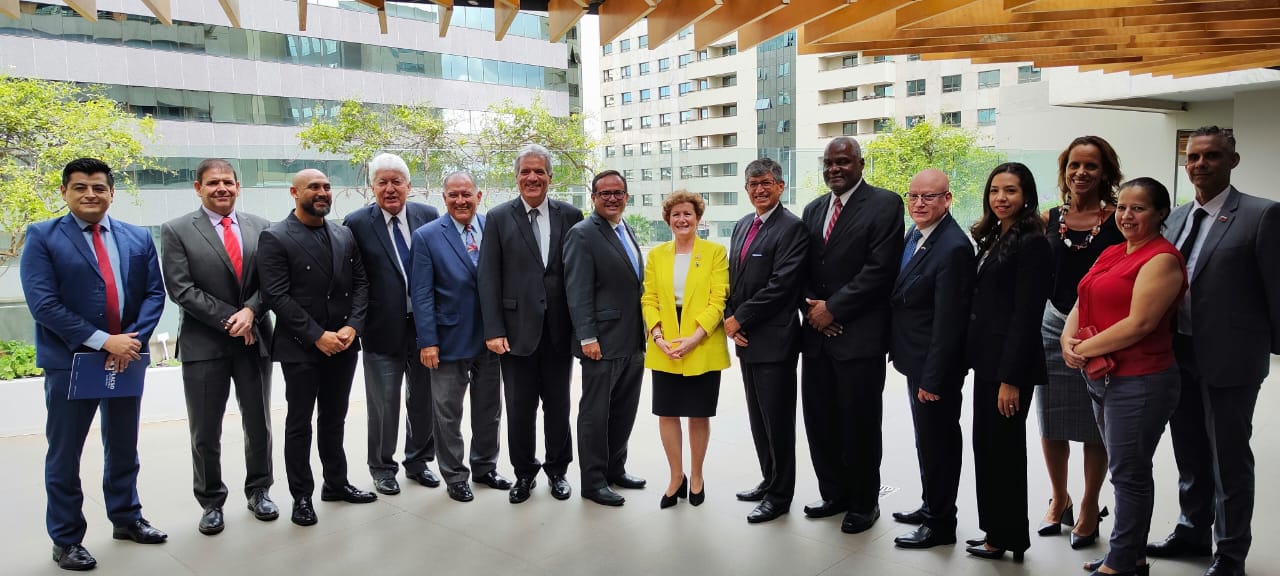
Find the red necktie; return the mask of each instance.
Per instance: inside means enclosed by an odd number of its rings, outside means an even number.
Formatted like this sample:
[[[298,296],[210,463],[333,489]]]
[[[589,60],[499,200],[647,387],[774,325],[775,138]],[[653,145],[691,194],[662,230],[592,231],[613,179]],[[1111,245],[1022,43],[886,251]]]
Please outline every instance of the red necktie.
[[[824,236],[824,243],[827,243],[841,212],[842,207],[842,203],[839,196],[835,196],[830,220],[826,229]]]
[[[99,224],[95,223],[90,225],[93,243],[100,273],[103,278],[105,284],[107,332],[112,335],[121,334],[121,324],[119,298],[113,270],[105,243],[102,237]]]
[[[229,216],[224,216],[221,221],[223,232],[223,242],[234,271],[238,280],[242,278],[242,256],[239,242],[232,228],[233,222]]]
[[[740,265],[744,262],[749,251],[749,249],[758,232],[762,225],[762,220],[757,216],[754,220],[752,225],[745,239],[742,247],[740,250]]]

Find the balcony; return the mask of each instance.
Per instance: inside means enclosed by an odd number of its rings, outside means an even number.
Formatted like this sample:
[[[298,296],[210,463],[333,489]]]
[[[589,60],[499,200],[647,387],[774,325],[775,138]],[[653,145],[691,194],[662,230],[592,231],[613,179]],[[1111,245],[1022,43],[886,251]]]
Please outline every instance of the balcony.
[[[685,126],[685,130],[689,138],[730,133],[740,133],[750,131],[754,133],[755,122],[754,115],[748,118],[743,118],[740,112],[739,116],[717,117],[690,120]]]
[[[892,62],[868,64],[855,67],[843,68],[821,71],[816,76],[813,88],[820,92],[852,86],[859,86],[869,84],[892,83],[896,81],[896,68]]]
[[[819,122],[844,122],[875,118],[894,117],[895,106],[893,98],[872,98],[868,99],[856,100],[838,102],[820,105],[817,111]]]

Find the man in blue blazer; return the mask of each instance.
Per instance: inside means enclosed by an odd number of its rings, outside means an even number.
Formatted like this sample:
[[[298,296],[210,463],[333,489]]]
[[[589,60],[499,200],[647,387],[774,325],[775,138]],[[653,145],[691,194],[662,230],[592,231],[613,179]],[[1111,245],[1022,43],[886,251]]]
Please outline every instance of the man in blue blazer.
[[[114,197],[114,178],[109,166],[97,159],[82,158],[65,165],[60,191],[71,213],[29,226],[19,268],[26,301],[36,324],[37,365],[45,370],[46,432],[48,447],[45,464],[48,532],[53,542],[53,560],[67,570],[89,570],[97,562],[82,545],[87,526],[82,512],[83,496],[79,479],[80,455],[95,413],[101,410],[101,430],[105,455],[103,486],[108,516],[114,526],[113,537],[148,544],[164,542],[168,536],[143,519],[137,488],[140,397],[68,400],[73,355],[78,352],[104,351],[108,354],[106,368],[122,372],[131,361],[139,360],[160,318],[165,296],[157,254],[149,231],[112,219],[105,215]]]
[[[434,371],[431,391],[434,410],[434,429],[441,472],[450,497],[462,503],[474,500],[468,476],[493,489],[508,490],[512,484],[497,472],[501,407],[500,365],[498,355],[486,348],[478,294],[478,265],[485,219],[476,213],[482,194],[476,187],[472,175],[457,171],[445,178],[443,194],[448,215],[421,226],[414,232],[411,283],[418,363]],[[472,439],[469,470],[463,458],[465,446],[461,432],[462,404],[470,387]]]
[[[926,169],[912,179],[906,196],[908,213],[914,224],[909,230],[891,300],[890,357],[896,370],[907,377],[907,388],[916,437],[923,500],[919,510],[892,514],[898,522],[921,525],[917,530],[894,539],[898,547],[917,549],[955,543],[956,502],[963,450],[960,422],[962,384],[967,370],[964,364],[964,344],[969,308],[968,299],[975,273],[973,244],[948,211],[952,200],[947,176],[938,169]]]

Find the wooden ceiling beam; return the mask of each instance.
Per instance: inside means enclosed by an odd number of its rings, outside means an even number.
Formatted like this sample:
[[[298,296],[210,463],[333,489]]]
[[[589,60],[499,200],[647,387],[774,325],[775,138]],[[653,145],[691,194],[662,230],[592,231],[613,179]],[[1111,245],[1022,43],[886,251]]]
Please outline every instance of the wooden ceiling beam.
[[[1067,20],[1094,20],[1102,18],[1122,18],[1164,15],[1177,22],[1193,22],[1231,18],[1233,14],[1247,11],[1277,8],[1275,0],[1237,0],[1150,4],[1138,6],[1115,8],[1065,10],[1040,13],[1023,13],[1003,10],[1003,0],[977,0],[961,8],[950,11],[913,26],[920,27],[942,28],[972,26],[974,22],[981,22],[987,25],[994,25]]]
[[[806,0],[791,4],[786,8],[764,18],[748,24],[738,29],[738,42],[739,50],[749,49],[777,35],[779,30],[788,30],[795,29],[825,17],[851,4],[855,0]]]
[[[494,2],[495,24],[495,40],[500,41],[504,39],[519,12],[520,8],[518,0],[498,0]]]
[[[378,20],[379,30],[381,34],[385,35],[389,33],[389,25],[386,11],[385,0],[356,0],[361,4],[365,5],[376,10],[376,15]]]
[[[548,5],[549,27],[549,37],[551,42],[556,43],[560,42],[574,25],[578,23],[585,13],[589,3],[587,0],[549,0]]]
[[[297,4],[299,27],[299,31],[307,31],[308,0],[298,0]]]
[[[892,15],[898,9],[911,3],[916,0],[860,0],[819,20],[804,25],[805,36],[810,43],[822,42],[834,35],[879,16],[888,14]]]
[[[173,26],[172,13],[170,0],[143,0],[143,3],[164,26]]]
[[[658,0],[612,0],[599,5],[599,18],[600,40],[601,46],[610,43],[628,29],[654,10]]]
[[[94,23],[98,21],[97,10],[97,0],[64,0],[65,3],[83,18]]]
[[[694,48],[699,51],[742,27],[767,17],[780,10],[786,8],[791,0],[726,0],[720,8],[702,18],[694,27]],[[680,1],[683,5],[686,0],[666,0],[670,2]],[[776,34],[780,34],[788,30],[778,30]]]
[[[964,7],[974,3],[974,0],[922,0],[900,8],[896,12],[896,21],[899,28],[908,27],[929,20],[938,16]]]
[[[439,37],[444,38],[451,23],[451,21],[454,10],[454,0],[430,0],[438,6],[438,17]]]
[[[1203,75],[1275,65],[1280,64],[1280,50],[1270,51],[1210,58],[1173,64],[1152,68],[1147,71],[1154,76],[1176,76],[1181,77]]]
[[[219,0],[221,6],[228,19],[231,26],[235,28],[240,28],[241,26],[240,9],[239,0]]]
[[[723,6],[724,0],[670,0],[660,3],[647,17],[648,32],[651,46],[656,46],[666,42],[677,35],[681,31],[699,22],[714,11],[719,9]]]

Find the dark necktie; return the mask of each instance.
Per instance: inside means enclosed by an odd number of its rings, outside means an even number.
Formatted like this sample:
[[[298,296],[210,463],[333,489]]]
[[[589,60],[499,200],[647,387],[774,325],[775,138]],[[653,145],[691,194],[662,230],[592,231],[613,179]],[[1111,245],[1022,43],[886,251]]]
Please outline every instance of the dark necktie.
[[[1184,258],[1184,263],[1190,260],[1190,256],[1193,251],[1198,238],[1201,225],[1203,220],[1208,214],[1203,208],[1197,208],[1192,216],[1193,219],[1190,231],[1187,237],[1183,242],[1179,249]]]
[[[221,225],[223,229],[223,242],[234,271],[238,279],[242,279],[242,255],[239,241],[232,229],[233,222],[229,216],[224,216],[221,221]]]
[[[835,196],[830,219],[824,235],[824,244],[828,242],[831,234],[836,224],[842,209],[842,202],[839,196]]]
[[[750,246],[757,235],[762,225],[762,221],[758,215],[754,220],[741,247],[739,256],[740,264],[744,263],[746,258],[749,253]]]
[[[540,225],[538,219],[539,211],[535,208],[528,211],[531,226],[536,245],[538,246],[539,252],[539,257],[542,258],[543,248],[540,230]],[[544,265],[545,263],[545,259],[543,259]]]
[[[900,272],[905,269],[916,251],[919,242],[922,238],[922,233],[918,228],[914,228],[908,236],[900,264]]]
[[[114,273],[98,222],[90,225],[95,253],[98,263],[99,270],[105,284],[105,289],[107,332],[112,335],[121,334],[120,303]]]
[[[403,274],[406,278],[410,270],[410,253],[408,244],[400,228],[398,216],[393,216],[390,220],[393,238],[400,261],[401,261]]]

